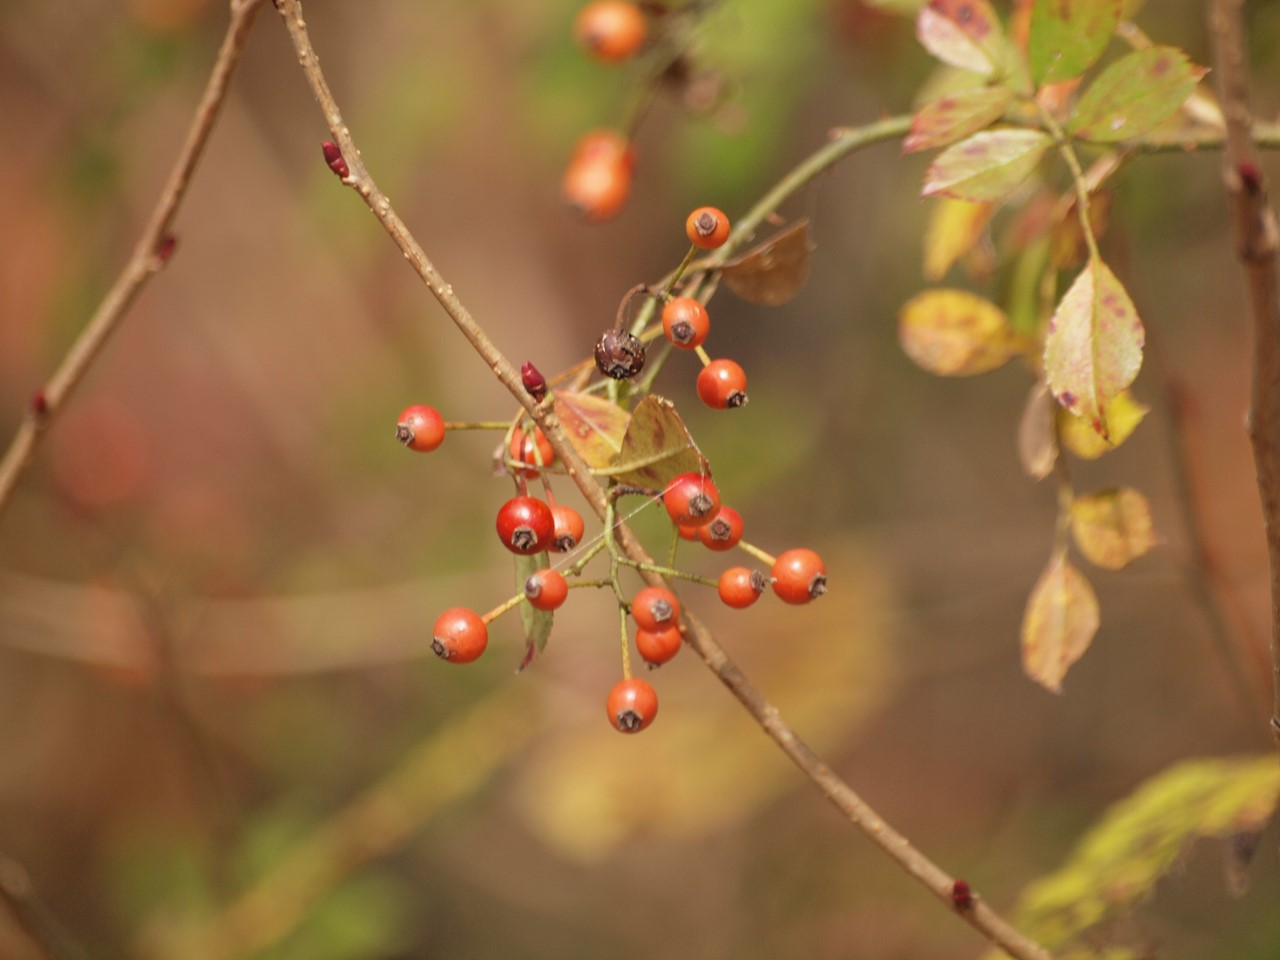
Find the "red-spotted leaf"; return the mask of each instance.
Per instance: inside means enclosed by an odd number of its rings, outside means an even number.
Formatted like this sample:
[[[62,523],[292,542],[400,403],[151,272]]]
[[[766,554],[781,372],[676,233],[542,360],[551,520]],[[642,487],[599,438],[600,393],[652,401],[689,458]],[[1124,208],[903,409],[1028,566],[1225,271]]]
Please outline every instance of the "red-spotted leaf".
[[[1134,381],[1143,361],[1144,331],[1135,308],[1121,283],[1104,263],[1095,259],[1081,272],[1063,297],[1050,322],[1045,344],[1044,364],[1046,379],[1055,397],[1062,406],[1081,418],[1105,439],[1109,439],[1107,405]]]
[[[926,174],[923,196],[939,195],[971,201],[992,201],[1004,199],[1010,191],[1030,175],[1052,142],[1047,134],[1039,131],[1012,128],[980,132],[948,148],[935,159]]]
[[[927,290],[908,301],[901,310],[899,320],[899,338],[904,351],[916,363],[927,371],[942,376],[964,376],[980,374],[998,368],[1018,353],[1018,346],[1004,313],[990,301],[962,289]]]
[[[1067,671],[1087,650],[1101,622],[1097,599],[1088,581],[1067,559],[1064,552],[1057,550],[1034,588],[1028,602],[1022,625],[1022,657],[1024,670],[1029,677],[1052,692],[1059,692]]]
[[[1033,81],[1038,85],[1069,80],[1080,75],[1096,62],[1108,45],[1121,17],[1122,0],[1035,0],[1032,10],[1028,46],[1028,58]]]
[[[998,16],[986,0],[930,0],[920,11],[917,21],[917,35],[920,42],[928,51],[944,63],[987,76],[993,74],[1000,62],[1003,34]]]
[[[630,422],[630,414],[605,398],[594,395],[567,391],[555,391],[555,410],[572,444],[589,467],[596,469],[607,467],[620,450]]]
[[[662,490],[674,477],[686,472],[709,473],[709,466],[672,403],[664,398],[649,394],[634,409],[620,450],[606,469],[600,470],[599,474],[615,477],[618,481]]]
[[[945,146],[987,127],[1003,116],[1014,95],[1013,90],[1003,86],[975,87],[944,96],[923,107],[914,117],[911,130],[903,144],[903,152],[907,153]]]
[[[1149,505],[1142,493],[1132,487],[1107,490],[1076,498],[1071,506],[1072,531],[1080,551],[1090,562],[1107,569],[1120,569],[1152,549],[1157,543]]]
[[[1096,142],[1114,142],[1142,136],[1173,116],[1191,94],[1206,71],[1192,64],[1182,51],[1168,46],[1158,46],[1128,54],[1105,69],[1083,94],[1067,124],[1068,131],[1077,137]]]

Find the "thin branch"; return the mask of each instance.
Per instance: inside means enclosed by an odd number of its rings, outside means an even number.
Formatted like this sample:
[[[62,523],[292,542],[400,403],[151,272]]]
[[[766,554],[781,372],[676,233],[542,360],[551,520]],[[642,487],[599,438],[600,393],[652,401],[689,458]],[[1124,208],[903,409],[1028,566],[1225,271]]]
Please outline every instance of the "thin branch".
[[[1227,135],[1224,157],[1224,179],[1234,220],[1236,251],[1245,269],[1253,330],[1253,369],[1248,431],[1251,443],[1264,519],[1270,567],[1271,639],[1273,694],[1271,727],[1274,739],[1280,747],[1280,264],[1276,217],[1269,203],[1253,135],[1248,93],[1249,72],[1242,16],[1243,0],[1209,0],[1209,23]]]
[[[201,100],[197,108],[182,149],[147,224],[122,271],[45,386],[36,393],[21,425],[0,462],[0,514],[4,511],[21,476],[31,460],[40,439],[92,365],[109,337],[117,328],[143,287],[167,262],[174,248],[171,228],[211,134],[256,17],[265,0],[231,0],[231,18]]]
[[[276,0],[300,62],[332,133],[350,167],[350,176],[344,180],[358,192],[454,323],[499,380],[526,409],[542,429],[594,512],[603,520],[608,512],[607,496],[563,431],[550,398],[536,404],[523,388],[518,372],[488,337],[437,270],[371,178],[321,70],[305,24],[300,0]],[[725,652],[696,617],[685,612],[686,640],[773,740],[835,806],[906,871],[951,909],[954,879],[920,852],[878,815],[804,743]],[[1050,953],[1001,918],[977,898],[972,904],[957,912],[989,940],[1020,960],[1051,960]],[[653,561],[625,524],[617,528],[618,543],[629,559],[652,567]],[[651,585],[665,585],[662,578],[649,570],[642,574]],[[740,222],[736,236],[744,236],[754,225]],[[775,190],[770,196],[780,203],[786,190]]]

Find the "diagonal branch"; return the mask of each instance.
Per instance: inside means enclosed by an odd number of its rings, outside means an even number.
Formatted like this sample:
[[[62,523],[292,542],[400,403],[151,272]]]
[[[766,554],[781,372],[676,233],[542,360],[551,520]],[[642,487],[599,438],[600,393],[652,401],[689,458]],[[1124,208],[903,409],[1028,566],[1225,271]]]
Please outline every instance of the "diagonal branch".
[[[41,437],[80,382],[147,282],[168,262],[175,242],[170,230],[214,127],[252,27],[264,0],[231,0],[231,18],[201,100],[194,115],[186,140],[147,224],[130,257],[114,283],[45,386],[33,396],[31,405],[0,463],[0,514],[4,511],[23,472],[30,463]]]
[[[350,170],[344,181],[358,192],[457,327],[496,376],[542,428],[575,483],[599,518],[606,517],[606,494],[569,441],[554,412],[550,398],[536,404],[523,387],[519,373],[492,342],[436,268],[370,176],[322,72],[306,28],[300,0],[275,0],[301,65]],[[686,640],[782,750],[845,816],[951,910],[956,881],[888,825],[861,797],[809,748],[731,659],[696,617],[685,613]],[[1001,918],[977,897],[957,912],[989,940],[1020,960],[1050,960],[1050,953]],[[625,524],[618,528],[618,541],[628,558],[652,566],[653,561]],[[662,578],[649,570],[643,574],[652,585],[663,585]]]
[[[1242,16],[1243,0],[1209,0],[1209,20],[1227,134],[1224,155],[1224,178],[1234,223],[1236,252],[1245,270],[1253,332],[1252,386],[1248,425],[1264,519],[1270,567],[1271,645],[1273,681],[1272,733],[1280,747],[1280,260],[1276,216],[1270,206],[1253,136],[1248,90],[1249,72]]]

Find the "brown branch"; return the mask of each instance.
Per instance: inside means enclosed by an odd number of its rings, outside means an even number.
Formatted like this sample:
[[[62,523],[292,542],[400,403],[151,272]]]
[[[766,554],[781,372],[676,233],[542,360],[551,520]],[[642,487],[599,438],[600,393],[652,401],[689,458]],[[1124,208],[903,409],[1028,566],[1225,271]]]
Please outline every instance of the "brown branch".
[[[321,70],[304,21],[300,0],[275,0],[300,62],[328,125],[350,168],[350,177],[344,178],[361,196],[454,323],[499,380],[543,429],[567,471],[599,518],[606,518],[607,496],[564,433],[549,398],[536,404],[523,388],[518,372],[488,337],[437,270],[370,176]],[[809,748],[729,657],[696,617],[685,613],[686,640],[782,750],[849,821],[858,827],[898,864],[952,910],[955,881],[889,825]],[[1005,921],[978,899],[956,911],[986,938],[1020,960],[1052,960],[1049,952]],[[627,556],[638,563],[652,565],[652,560],[625,524],[617,530],[618,542]],[[646,570],[642,575],[653,585],[665,584],[658,574]]]
[[[1253,134],[1248,92],[1249,73],[1242,15],[1243,0],[1209,0],[1209,23],[1227,135],[1224,157],[1224,178],[1234,223],[1236,252],[1245,269],[1253,331],[1253,370],[1248,426],[1264,519],[1270,567],[1271,641],[1273,694],[1271,727],[1275,741],[1280,747],[1280,284],[1280,266],[1276,218],[1268,200]]]
[[[182,149],[147,224],[122,271],[45,386],[35,394],[21,425],[0,462],[0,514],[9,502],[19,479],[31,460],[40,439],[81,381],[147,282],[167,263],[175,242],[170,231],[195,170],[210,137],[253,24],[265,0],[232,0],[230,21]]]

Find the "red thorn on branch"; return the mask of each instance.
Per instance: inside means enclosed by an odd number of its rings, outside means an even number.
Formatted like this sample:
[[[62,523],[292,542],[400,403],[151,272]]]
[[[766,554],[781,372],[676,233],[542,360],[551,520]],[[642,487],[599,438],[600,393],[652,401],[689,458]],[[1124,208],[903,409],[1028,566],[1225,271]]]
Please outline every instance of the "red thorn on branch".
[[[178,240],[174,234],[166,233],[157,243],[154,250],[154,255],[158,263],[162,265],[168,263],[176,249]]]
[[[521,373],[522,383],[525,389],[536,402],[540,402],[547,394],[547,382],[543,376],[532,363],[525,361],[521,367]]]
[[[1261,172],[1256,164],[1250,161],[1244,161],[1239,164],[1238,171],[1242,184],[1247,192],[1252,195],[1256,195],[1261,192],[1262,182]]]
[[[962,879],[957,879],[954,882],[951,892],[951,897],[953,904],[957,910],[966,911],[972,907],[974,897],[970,885]]]
[[[49,407],[46,392],[42,389],[38,389],[33,392],[30,402],[30,409],[33,416],[38,419],[42,419],[49,413]]]
[[[322,141],[322,149],[325,161],[332,171],[345,181],[350,175],[349,168],[338,145],[331,141]]]

